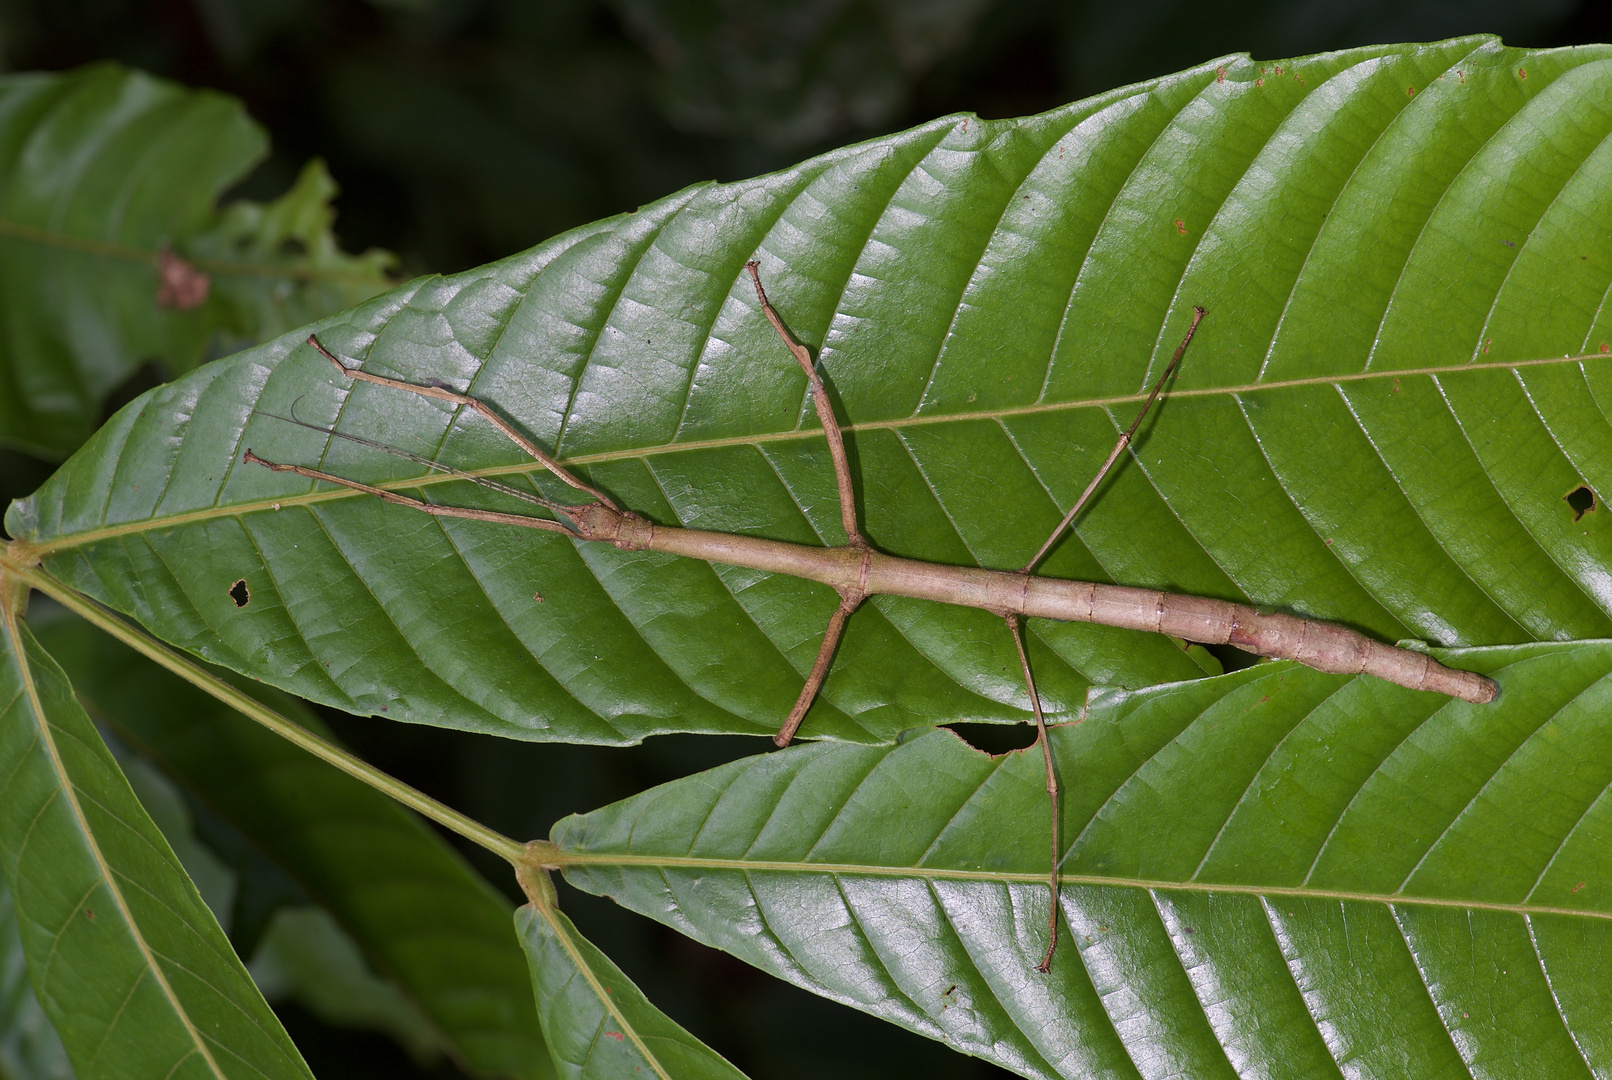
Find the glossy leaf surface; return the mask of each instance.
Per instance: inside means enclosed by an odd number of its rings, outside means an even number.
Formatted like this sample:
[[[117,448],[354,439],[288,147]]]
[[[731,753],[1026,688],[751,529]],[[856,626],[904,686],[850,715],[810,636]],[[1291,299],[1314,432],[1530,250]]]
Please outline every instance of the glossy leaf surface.
[[[23,74],[0,78],[0,409],[0,441],[54,457],[74,450],[96,427],[104,397],[146,360],[159,360],[174,374],[199,364],[216,335],[245,345],[358,302],[384,289],[389,258],[380,252],[354,258],[341,253],[330,231],[335,187],[321,163],[312,162],[289,193],[269,205],[239,202],[219,211],[214,201],[267,154],[267,138],[235,100],[105,64],[62,74]]]
[[[1021,121],[951,117],[747,183],[700,186],[475,272],[415,282],[318,328],[325,343],[376,372],[470,388],[633,508],[660,521],[826,544],[840,537],[831,475],[799,373],[762,318],[741,267],[756,256],[785,318],[819,351],[850,433],[867,532],[883,550],[947,563],[1022,566],[1103,458],[1200,303],[1211,310],[1171,396],[1043,572],[1239,599],[1350,623],[1378,637],[1465,646],[1612,634],[1608,514],[1565,501],[1612,490],[1605,453],[1609,251],[1612,82],[1606,50],[1525,51],[1466,38],[1431,46],[1376,47],[1279,64],[1230,59]],[[276,419],[286,414],[519,480],[519,454],[477,418],[376,385],[350,385],[296,334],[211,366],[134,403],[8,521],[57,575],[204,657],[344,709],[526,738],[626,743],[663,730],[769,732],[790,708],[836,598],[826,587],[641,552],[591,548],[501,525],[441,521],[240,463],[243,450],[407,487],[423,469]],[[1009,638],[990,614],[883,597],[853,617],[807,734],[874,743],[935,720],[1022,720],[1024,699]],[[1032,623],[1031,652],[1052,715],[1074,716],[1090,684],[1141,686],[1203,674],[1176,642],[1103,628]],[[452,480],[421,485],[438,500],[477,500]]]
[[[7,612],[0,616],[0,812],[0,865],[11,888],[20,934],[40,1003],[61,1037],[80,1080],[130,1077],[311,1079],[308,1068],[258,991],[162,835],[144,810],[59,669],[20,621]]]
[[[532,983],[544,1029],[553,1050],[556,1069],[562,1080],[638,1080],[649,1076],[664,1080],[743,1080],[743,1074],[651,1004],[611,960],[578,933],[568,917],[548,903],[541,908],[530,903],[516,912],[516,927],[530,962]]]
[[[204,820],[200,831],[242,874],[232,933],[248,956],[253,945],[241,943],[242,924],[267,921],[273,912],[255,892],[287,897],[261,878],[277,872],[307,901],[322,906],[355,941],[372,967],[390,981],[416,1011],[414,1043],[441,1046],[469,1070],[481,1076],[539,1078],[552,1074],[533,1010],[525,961],[508,924],[512,905],[418,818],[381,793],[317,760],[77,618],[58,609],[39,620],[39,638],[61,662],[93,713],[190,796]],[[328,732],[306,708],[282,694],[258,688],[270,707],[328,738]]]
[[[1278,663],[1181,686],[1096,693],[1083,721],[1053,730],[1062,788],[1064,938],[1048,976],[1033,970],[1045,944],[1047,816],[1038,749],[990,757],[943,730],[888,748],[820,744],[738,761],[557,824],[552,837],[570,883],[652,917],[786,979],[1032,1077],[1593,1076],[1612,1068],[1606,1017],[1612,1002],[1612,873],[1604,854],[1612,816],[1612,737],[1605,722],[1612,688],[1612,645],[1600,642],[1471,650],[1456,661],[1493,674],[1508,688],[1494,705],[1478,706]]]

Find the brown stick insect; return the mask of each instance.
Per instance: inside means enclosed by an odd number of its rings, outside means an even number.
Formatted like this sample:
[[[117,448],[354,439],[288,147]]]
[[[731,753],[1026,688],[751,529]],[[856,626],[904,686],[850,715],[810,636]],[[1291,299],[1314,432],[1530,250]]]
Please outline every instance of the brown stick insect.
[[[440,505],[299,465],[270,462],[247,450],[244,461],[338,485],[432,515],[516,525],[562,533],[574,540],[609,543],[623,550],[652,550],[746,568],[783,573],[827,584],[841,596],[797,701],[773,740],[781,748],[791,741],[824,682],[847,620],[869,595],[894,594],[980,608],[1002,616],[1014,642],[1043,753],[1052,826],[1048,946],[1037,970],[1048,972],[1057,940],[1059,839],[1057,777],[1040,701],[1023,642],[1021,620],[1026,616],[1092,623],[1167,634],[1193,643],[1228,644],[1263,657],[1291,659],[1324,672],[1371,675],[1408,688],[1441,693],[1477,704],[1494,700],[1498,687],[1481,674],[1448,668],[1422,653],[1382,644],[1344,626],[1217,600],[1131,587],[1039,577],[1033,571],[1082,510],[1126,448],[1181,361],[1206,311],[1197,307],[1186,334],[1137,415],[1075,503],[1026,565],[1014,572],[949,566],[886,555],[871,547],[857,522],[852,475],[839,422],[809,350],[795,338],[765,293],[756,261],[746,264],[762,311],[805,374],[832,460],[846,544],[834,547],[814,547],[754,537],[660,525],[616,505],[607,494],[580,480],[479,399],[440,387],[416,385],[349,367],[311,335],[306,341],[347,377],[470,408],[588,501],[574,504],[556,502],[423,457],[294,419],[294,423],[408,458],[433,469],[491,488],[547,510],[553,518]]]

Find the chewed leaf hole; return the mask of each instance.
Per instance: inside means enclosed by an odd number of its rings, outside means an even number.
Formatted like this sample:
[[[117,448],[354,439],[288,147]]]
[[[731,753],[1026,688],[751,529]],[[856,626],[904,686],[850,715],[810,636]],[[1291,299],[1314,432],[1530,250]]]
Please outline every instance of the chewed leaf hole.
[[[250,602],[250,594],[244,578],[235,582],[229,589],[229,596],[238,608],[244,608]]]
[[[1587,485],[1581,485],[1567,494],[1563,498],[1573,512],[1575,522],[1579,521],[1586,513],[1594,512],[1598,503],[1595,494]]]
[[[945,726],[971,747],[993,756],[1027,748],[1035,744],[1037,736],[1036,727],[1031,723],[1009,724],[975,723],[958,723]]]

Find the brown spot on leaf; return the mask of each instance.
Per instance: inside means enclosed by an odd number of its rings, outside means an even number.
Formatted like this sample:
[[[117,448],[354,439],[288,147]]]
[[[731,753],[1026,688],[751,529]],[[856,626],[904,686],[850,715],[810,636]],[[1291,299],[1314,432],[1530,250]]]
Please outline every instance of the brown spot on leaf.
[[[1183,236],[1187,235],[1187,229],[1182,219],[1176,219],[1174,223],[1178,233]]]
[[[1490,352],[1490,348],[1492,344],[1492,339],[1485,339],[1484,343],[1481,350],[1483,354],[1487,354]]]
[[[85,918],[91,921],[95,920],[95,915],[92,909],[86,908],[84,911]]]
[[[1263,78],[1257,78],[1255,81],[1255,87],[1262,87],[1264,82]]]
[[[1518,68],[1518,74],[1519,78],[1525,80],[1528,76],[1526,70],[1522,68]]]
[[[1599,346],[1599,351],[1604,354],[1607,353],[1612,352],[1612,345],[1606,342],[1602,342]]]
[[[1413,98],[1416,92],[1416,88],[1412,86],[1407,86],[1406,93],[1408,98]]]
[[[156,263],[159,285],[156,301],[159,307],[167,310],[188,311],[198,307],[206,301],[210,288],[210,277],[170,250],[165,248],[158,253]]]
[[[624,1035],[618,1032],[609,1031],[605,1032],[606,1036],[619,1042],[624,1040]]]
[[[1226,70],[1224,66],[1219,66],[1216,70],[1216,83],[1225,83],[1225,74]]]

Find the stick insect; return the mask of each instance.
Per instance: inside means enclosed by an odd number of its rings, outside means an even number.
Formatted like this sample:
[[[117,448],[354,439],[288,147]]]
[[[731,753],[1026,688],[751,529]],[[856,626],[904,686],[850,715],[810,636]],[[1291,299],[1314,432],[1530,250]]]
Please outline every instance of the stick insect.
[[[290,422],[394,454],[536,505],[552,518],[436,504],[304,466],[271,462],[247,449],[244,461],[354,490],[428,514],[561,532],[574,540],[609,543],[622,550],[652,550],[736,566],[793,575],[829,585],[841,596],[796,703],[772,741],[788,746],[822,687],[847,621],[869,595],[902,595],[985,609],[1001,617],[1013,639],[1042,750],[1051,818],[1050,901],[1047,949],[1036,970],[1048,973],[1057,942],[1060,849],[1057,776],[1040,700],[1023,641],[1021,619],[1032,616],[1164,633],[1193,642],[1232,645],[1260,656],[1293,660],[1325,672],[1372,675],[1411,689],[1437,692],[1478,704],[1494,700],[1498,687],[1481,674],[1447,668],[1425,654],[1381,644],[1347,627],[1223,601],[1131,587],[1039,577],[1033,571],[1073,522],[1127,447],[1184,356],[1206,311],[1197,307],[1183,339],[1129,428],[1120,435],[1104,463],[1034,556],[1016,572],[947,566],[885,555],[871,546],[860,529],[843,433],[809,349],[795,338],[763,288],[757,262],[746,264],[762,312],[806,376],[831,457],[846,544],[832,547],[812,547],[754,537],[660,525],[619,506],[604,492],[582,481],[480,399],[437,386],[417,385],[350,367],[310,335],[306,343],[329,361],[344,379],[363,381],[470,409],[495,427],[544,468],[588,499],[576,504],[550,500],[406,451],[290,418]]]

